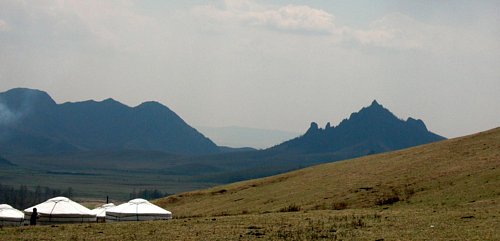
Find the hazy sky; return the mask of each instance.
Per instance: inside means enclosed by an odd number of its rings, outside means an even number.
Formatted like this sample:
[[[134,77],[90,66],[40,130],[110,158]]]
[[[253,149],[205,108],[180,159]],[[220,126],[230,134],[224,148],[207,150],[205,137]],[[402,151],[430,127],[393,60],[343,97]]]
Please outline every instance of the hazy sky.
[[[386,0],[332,1],[239,1],[109,1],[97,0],[75,1],[51,0],[21,1],[0,0],[0,92],[17,86],[46,90],[58,103],[91,99],[101,100],[110,97],[132,106],[148,100],[155,100],[165,104],[194,126],[241,126],[304,132],[312,120],[322,125],[329,121],[334,125],[375,99],[402,118],[410,116],[422,119],[432,131],[450,138],[500,126],[500,1],[421,0],[417,1]]]

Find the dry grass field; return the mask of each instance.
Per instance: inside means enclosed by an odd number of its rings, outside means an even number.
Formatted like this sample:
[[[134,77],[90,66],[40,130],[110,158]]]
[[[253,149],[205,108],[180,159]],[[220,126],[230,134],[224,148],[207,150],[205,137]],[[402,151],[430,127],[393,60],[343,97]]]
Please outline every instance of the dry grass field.
[[[130,223],[66,225],[0,229],[0,240],[500,240],[500,127],[492,130],[468,136],[394,152],[316,166],[276,176],[231,184],[198,191],[183,193],[155,201],[155,203],[172,211],[175,218],[169,221]]]
[[[369,208],[392,202],[402,202],[417,208],[444,208],[458,206],[480,201],[495,200],[500,199],[500,127],[492,130],[478,134],[394,152],[320,165],[280,175],[221,186],[203,190],[184,193],[156,201],[156,203],[171,210],[178,216],[190,217],[195,216],[215,216],[277,212],[290,206],[295,206],[302,210],[333,210],[338,209]]]
[[[488,205],[480,210],[473,211],[472,207],[459,210],[449,210],[413,209],[398,207],[387,209],[354,209],[336,211],[330,210],[240,215],[216,217],[183,218],[167,221],[163,221],[99,224],[70,224],[66,225],[11,228],[5,228],[0,231],[1,240],[373,240],[499,240],[500,236],[499,231],[500,225],[492,212],[496,211],[498,216],[498,206]],[[464,218],[464,213],[475,216],[472,218]]]

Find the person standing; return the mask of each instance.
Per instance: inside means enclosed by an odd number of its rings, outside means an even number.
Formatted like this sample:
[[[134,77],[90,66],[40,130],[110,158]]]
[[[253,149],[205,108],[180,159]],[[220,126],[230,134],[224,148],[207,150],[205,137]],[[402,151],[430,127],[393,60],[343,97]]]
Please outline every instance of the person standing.
[[[33,211],[30,218],[30,225],[36,225],[37,217],[38,216],[37,209],[35,208],[33,208]]]

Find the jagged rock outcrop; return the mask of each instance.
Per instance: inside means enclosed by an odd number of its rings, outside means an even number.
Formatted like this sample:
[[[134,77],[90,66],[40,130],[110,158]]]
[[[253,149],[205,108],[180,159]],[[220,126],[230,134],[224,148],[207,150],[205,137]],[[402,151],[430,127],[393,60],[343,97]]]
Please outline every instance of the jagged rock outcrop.
[[[331,126],[329,122],[324,129],[319,128],[317,123],[313,122],[310,127],[304,135],[289,141],[283,143],[271,149],[276,152],[309,153],[339,153],[351,157],[396,150],[446,139],[429,131],[422,120],[409,118],[405,121],[398,118],[374,99],[370,106],[363,108],[358,112],[352,113],[348,119],[344,119],[337,127]]]

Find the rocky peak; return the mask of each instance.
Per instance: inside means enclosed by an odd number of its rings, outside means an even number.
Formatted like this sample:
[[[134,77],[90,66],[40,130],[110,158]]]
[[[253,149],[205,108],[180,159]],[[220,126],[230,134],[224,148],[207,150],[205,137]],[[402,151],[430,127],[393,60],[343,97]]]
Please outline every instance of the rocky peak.
[[[306,135],[309,134],[311,134],[319,131],[319,127],[317,123],[315,122],[311,122],[310,126],[306,133]]]

